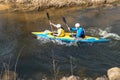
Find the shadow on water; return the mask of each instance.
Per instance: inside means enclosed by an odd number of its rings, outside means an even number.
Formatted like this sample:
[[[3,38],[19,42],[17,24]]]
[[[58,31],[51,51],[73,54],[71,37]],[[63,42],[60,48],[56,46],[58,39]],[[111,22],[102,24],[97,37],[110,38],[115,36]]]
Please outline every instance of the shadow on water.
[[[11,62],[10,69],[13,69],[16,58],[22,47],[24,46],[19,59],[17,67],[17,71],[20,75],[22,77],[26,79],[31,78],[35,78],[35,80],[38,80],[46,76],[53,76],[52,57],[53,52],[56,62],[56,68],[58,72],[59,77],[63,76],[64,75],[70,75],[70,56],[72,56],[74,74],[81,76],[89,76],[93,77],[100,76],[106,74],[107,69],[108,69],[115,66],[120,66],[119,58],[120,50],[119,45],[120,45],[119,41],[113,40],[111,42],[107,43],[93,43],[92,45],[88,43],[80,44],[79,43],[79,46],[70,45],[72,46],[61,45],[55,44],[51,42],[46,43],[42,43],[42,42],[35,39],[31,33],[33,31],[43,31],[50,28],[46,15],[46,11],[42,12],[19,13],[19,12],[14,13],[10,13],[0,14],[0,64],[1,62],[0,67],[2,67],[2,63],[4,62],[8,63],[8,60],[11,55],[12,59]],[[117,7],[113,8],[108,8],[90,9],[92,8],[81,10],[78,8],[71,8],[73,9],[66,8],[54,10],[55,9],[48,10],[50,14],[51,20],[55,23],[60,23],[64,26],[66,26],[65,25],[62,20],[62,16],[65,16],[70,27],[74,26],[74,23],[79,22],[83,25],[86,30],[86,34],[88,35],[97,36],[99,37],[98,31],[99,27],[101,29],[105,29],[106,27],[110,27],[112,28],[110,32],[115,32],[113,33],[119,34],[120,27],[118,27],[120,24],[120,20],[118,16],[120,16],[119,12],[120,7]],[[66,29],[64,30],[68,31],[66,27],[63,27]]]

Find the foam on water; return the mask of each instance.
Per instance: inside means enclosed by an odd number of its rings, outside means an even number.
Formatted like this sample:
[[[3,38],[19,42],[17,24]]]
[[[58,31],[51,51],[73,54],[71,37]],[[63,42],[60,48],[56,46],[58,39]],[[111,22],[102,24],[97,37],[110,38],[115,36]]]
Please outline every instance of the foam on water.
[[[51,39],[53,40],[50,39],[37,36],[37,40],[39,40],[41,44],[42,43],[45,44],[43,43],[48,43],[52,42],[58,45],[73,46],[78,46],[77,42],[69,42],[71,43],[64,42],[60,40],[57,40],[53,39],[55,40]],[[48,33],[52,31],[49,30],[45,30],[44,33]]]
[[[78,46],[77,42],[69,42],[71,43],[64,42],[60,40],[52,40],[47,38],[37,37],[37,38],[40,42],[41,43],[43,44],[52,42],[53,43],[59,45],[72,46]]]
[[[105,30],[99,29],[99,35],[103,37],[101,38],[110,38],[116,40],[120,40],[120,36],[119,35],[115,33],[111,33],[110,31],[112,27],[107,27]]]

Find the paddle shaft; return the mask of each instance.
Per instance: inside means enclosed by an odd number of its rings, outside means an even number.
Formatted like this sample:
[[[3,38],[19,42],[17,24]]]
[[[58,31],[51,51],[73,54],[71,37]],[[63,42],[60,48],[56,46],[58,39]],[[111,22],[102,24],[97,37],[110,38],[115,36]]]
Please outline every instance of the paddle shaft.
[[[66,26],[71,34],[73,38],[73,35],[71,31],[69,26],[68,25],[66,20],[64,16],[63,18],[63,22],[67,25]]]
[[[63,18],[63,22],[67,25],[66,26],[71,33],[72,33],[69,26],[68,25],[66,20],[64,16]]]
[[[51,29],[52,33],[53,32],[53,28],[51,24],[50,25],[51,22],[49,14],[50,13],[46,13],[48,19]]]

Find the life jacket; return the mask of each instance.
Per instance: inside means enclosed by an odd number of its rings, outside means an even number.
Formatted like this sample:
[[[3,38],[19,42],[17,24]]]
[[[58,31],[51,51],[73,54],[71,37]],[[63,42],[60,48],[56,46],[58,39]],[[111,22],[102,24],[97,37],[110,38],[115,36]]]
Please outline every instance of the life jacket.
[[[84,28],[82,28],[82,32],[80,37],[85,38],[85,32]]]
[[[77,29],[77,33],[76,37],[79,37],[84,38],[85,36],[85,32],[84,28],[80,27]]]
[[[60,28],[57,30],[58,34],[60,33],[59,37],[61,37],[65,36],[65,32],[63,28]]]

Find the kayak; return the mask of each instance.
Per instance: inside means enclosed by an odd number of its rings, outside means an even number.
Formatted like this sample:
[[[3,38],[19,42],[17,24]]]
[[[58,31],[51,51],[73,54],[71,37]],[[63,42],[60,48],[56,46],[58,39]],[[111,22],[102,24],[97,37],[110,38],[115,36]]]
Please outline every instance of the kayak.
[[[72,42],[78,42],[78,43],[82,42],[86,42],[90,43],[88,42],[93,43],[99,43],[104,42],[108,42],[111,40],[104,38],[100,38],[89,36],[85,36],[85,38],[80,38],[76,39],[72,37],[71,38],[71,33],[67,32],[66,32],[64,37],[60,37],[54,36],[53,37],[52,32],[48,31],[43,31],[45,32],[33,32],[31,33],[37,37],[37,39],[43,38],[46,39],[54,40],[58,40],[69,43]]]

